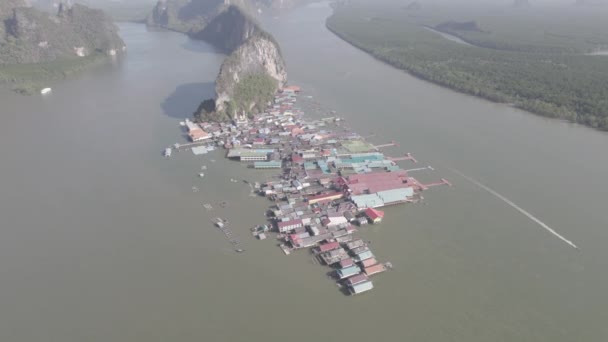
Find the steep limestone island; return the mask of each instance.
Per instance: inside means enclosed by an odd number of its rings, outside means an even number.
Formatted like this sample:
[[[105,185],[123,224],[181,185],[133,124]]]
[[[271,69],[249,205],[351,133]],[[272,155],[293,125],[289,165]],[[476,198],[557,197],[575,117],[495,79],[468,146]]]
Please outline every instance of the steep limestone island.
[[[216,99],[204,101],[195,113],[195,117],[200,120],[224,121],[261,112],[266,108],[276,92],[286,84],[287,76],[285,64],[278,45],[270,35],[262,31],[257,31],[229,55],[222,65],[216,81]]]
[[[203,0],[160,0],[148,19],[148,24],[188,33],[193,38],[207,41],[228,54],[221,67],[216,81],[215,98],[204,101],[194,114],[196,119],[206,121],[227,121],[248,114],[253,114],[263,110],[272,99],[277,90],[285,85],[287,80],[286,68],[278,45],[274,38],[259,26],[249,13],[253,3],[242,0],[209,1]]]
[[[311,0],[159,0],[152,12],[146,19],[147,25],[160,27],[184,33],[194,33],[202,31],[206,25],[231,5],[237,6],[250,14],[263,9],[280,9],[289,8],[301,3],[304,3]]]
[[[231,5],[214,18],[199,32],[191,33],[191,38],[204,40],[208,42],[227,53],[231,53],[235,50],[250,38],[262,32],[260,28],[245,12],[235,5]]]
[[[127,48],[117,33],[118,29],[101,10],[95,10],[79,4],[69,6],[60,4],[56,14],[50,14],[32,7],[24,0],[0,0],[0,82],[24,82],[31,84],[62,76],[81,69],[105,56],[117,54]],[[27,88],[22,91],[29,92]]]
[[[149,26],[155,26],[183,33],[194,34],[198,33],[204,29],[207,24],[227,8],[230,4],[239,5],[243,7],[249,4],[242,0],[233,0],[229,1],[221,0],[159,0],[152,12],[147,18],[146,21]]]
[[[417,1],[413,1],[407,5],[405,9],[408,10],[417,11],[422,9],[422,5]]]

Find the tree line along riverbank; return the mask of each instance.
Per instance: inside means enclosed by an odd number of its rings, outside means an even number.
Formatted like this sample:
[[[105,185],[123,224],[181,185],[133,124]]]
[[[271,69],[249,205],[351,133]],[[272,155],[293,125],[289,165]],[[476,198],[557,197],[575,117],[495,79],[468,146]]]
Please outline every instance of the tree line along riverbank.
[[[518,16],[517,20],[502,17],[495,25],[481,23],[479,31],[448,32],[489,47],[492,40],[496,41],[496,48],[469,46],[452,42],[428,30],[424,26],[436,27],[450,18],[445,12],[438,10],[417,11],[413,13],[395,5],[377,6],[351,4],[336,7],[326,23],[328,29],[349,43],[396,67],[407,71],[415,76],[458,91],[497,102],[506,103],[543,116],[568,120],[603,130],[608,130],[608,58],[604,56],[588,56],[583,53],[590,51],[595,37],[592,29],[562,37],[557,32],[543,45],[539,45],[543,35],[530,33],[529,38],[516,39],[513,31],[505,32],[509,20],[521,23],[519,29],[529,27],[536,15]],[[453,15],[456,19],[475,18],[475,11],[467,15]],[[598,21],[596,28],[601,26]]]
[[[95,53],[90,56],[42,63],[0,65],[0,84],[5,84],[12,88],[16,92],[26,95],[32,95],[38,92],[47,85],[44,83],[51,81],[65,78],[83,71],[93,66],[100,65],[108,62],[108,58],[105,54],[99,53]]]

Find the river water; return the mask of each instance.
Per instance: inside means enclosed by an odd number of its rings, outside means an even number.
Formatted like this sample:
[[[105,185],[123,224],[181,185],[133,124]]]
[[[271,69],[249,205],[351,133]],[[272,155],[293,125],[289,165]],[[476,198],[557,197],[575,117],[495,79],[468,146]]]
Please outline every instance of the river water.
[[[424,26],[425,29],[434,33],[438,34],[444,38],[453,42],[468,46],[475,46],[454,35],[442,32],[430,27],[426,26]]]
[[[433,165],[437,171],[417,174],[425,182],[447,177],[455,186],[429,189],[422,204],[389,208],[384,223],[362,230],[380,259],[393,262],[396,270],[377,276],[374,291],[353,298],[342,295],[306,252],[284,256],[272,240],[256,241],[247,233],[250,226],[263,221],[264,200],[250,198],[247,184],[229,182],[230,178],[260,180],[268,176],[225,161],[219,152],[199,158],[183,151],[166,160],[161,155],[163,148],[181,139],[178,121],[189,116],[201,99],[212,95],[214,80],[223,57],[208,45],[171,32],[149,32],[139,24],[121,24],[121,32],[130,49],[123,59],[70,80],[52,84],[53,94],[46,97],[21,97],[1,89],[0,141],[4,147],[0,185],[0,275],[0,340],[13,342],[50,341],[309,341],[322,339],[331,341],[396,340],[425,341],[602,341],[607,339],[608,267],[607,159],[608,135],[579,126],[538,117],[518,110],[458,94],[411,77],[377,61],[335,37],[323,27],[330,10],[328,6],[310,6],[264,21],[282,45],[292,82],[301,85],[316,100],[339,112],[356,131],[376,133],[373,142],[397,141],[401,146],[385,150],[391,156],[413,151],[422,165]],[[454,172],[453,168],[480,182],[521,206],[579,246],[575,250],[499,199]],[[247,252],[235,254],[223,235],[210,224],[214,216],[228,217]],[[202,165],[208,166],[204,179],[196,177]],[[214,211],[204,210],[203,203],[212,203]],[[216,204],[227,200],[226,209]]]

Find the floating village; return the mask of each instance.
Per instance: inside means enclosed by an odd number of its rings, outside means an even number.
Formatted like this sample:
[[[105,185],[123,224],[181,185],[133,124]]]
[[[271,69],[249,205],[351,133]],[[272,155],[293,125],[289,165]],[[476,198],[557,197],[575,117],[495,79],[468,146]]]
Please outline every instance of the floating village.
[[[277,244],[286,255],[302,250],[312,251],[318,261],[330,267],[338,285],[351,294],[359,294],[373,289],[373,277],[392,268],[392,263],[376,259],[369,242],[357,237],[357,232],[362,226],[381,223],[385,214],[380,208],[420,201],[422,192],[432,187],[451,184],[445,179],[429,184],[423,184],[411,176],[410,172],[431,169],[431,167],[404,169],[398,163],[418,163],[410,153],[397,157],[386,156],[380,149],[397,144],[374,145],[358,134],[344,127],[342,119],[336,116],[319,119],[305,119],[303,110],[296,106],[300,90],[298,86],[288,86],[277,93],[273,102],[265,112],[251,117],[243,116],[231,123],[195,122],[188,120],[181,123],[192,142],[172,146],[165,150],[165,156],[171,156],[172,151],[189,149],[196,155],[205,154],[218,148],[226,149],[226,157],[254,169],[275,169],[278,173],[270,181],[251,184],[257,194],[267,198],[272,204],[267,213],[267,223],[250,228],[256,239],[264,240],[272,236],[278,240]],[[244,252],[239,241],[230,229],[228,219],[216,218],[213,224],[226,235],[236,252]]]

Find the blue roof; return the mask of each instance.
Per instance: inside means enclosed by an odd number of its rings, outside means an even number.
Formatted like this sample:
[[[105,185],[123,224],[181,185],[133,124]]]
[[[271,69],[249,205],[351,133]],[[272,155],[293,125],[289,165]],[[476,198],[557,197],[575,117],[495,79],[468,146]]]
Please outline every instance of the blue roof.
[[[316,165],[312,162],[305,162],[304,164],[304,168],[305,170],[309,170],[316,169]]]
[[[340,278],[343,278],[348,277],[357,274],[361,272],[361,270],[357,265],[353,265],[342,269],[337,270],[337,272]]]
[[[377,193],[378,197],[382,199],[386,203],[390,203],[394,202],[403,201],[410,197],[414,195],[414,191],[412,187],[408,187],[406,188],[402,188],[383,191]]]
[[[353,201],[358,208],[373,208],[380,207],[384,206],[384,202],[382,198],[381,198],[376,194],[365,194],[363,195],[357,195],[351,196],[351,200]]]
[[[257,161],[259,162],[254,162],[254,168],[281,168],[282,164],[282,162],[280,161],[267,161],[263,162]]]
[[[376,152],[372,152],[370,153],[365,153],[351,154],[349,160],[351,162],[355,163],[359,163],[369,161],[380,161],[385,159],[384,155],[380,153]]]
[[[320,160],[316,163],[318,164],[320,169],[322,170],[324,174],[329,174],[330,172],[330,170],[328,166],[327,162],[323,161],[324,160]]]
[[[354,257],[355,260],[358,261],[362,261],[374,257],[373,253],[372,252],[368,250]]]
[[[272,153],[276,150],[272,149],[252,149],[253,152],[258,153]]]

